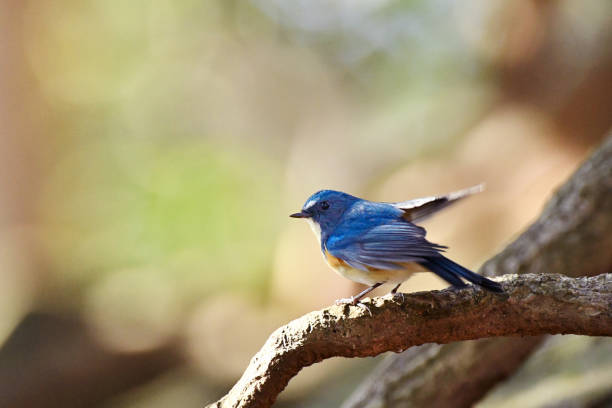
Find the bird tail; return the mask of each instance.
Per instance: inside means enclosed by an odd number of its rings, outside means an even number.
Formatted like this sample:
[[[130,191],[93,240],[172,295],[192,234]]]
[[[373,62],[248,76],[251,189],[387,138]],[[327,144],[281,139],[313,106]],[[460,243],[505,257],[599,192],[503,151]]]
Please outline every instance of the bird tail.
[[[475,273],[447,258],[443,256],[438,256],[434,257],[429,257],[424,261],[419,263],[426,268],[440,276],[442,278],[456,287],[465,287],[466,285],[461,278],[480,286],[487,290],[494,292],[502,293],[503,290],[500,284]]]

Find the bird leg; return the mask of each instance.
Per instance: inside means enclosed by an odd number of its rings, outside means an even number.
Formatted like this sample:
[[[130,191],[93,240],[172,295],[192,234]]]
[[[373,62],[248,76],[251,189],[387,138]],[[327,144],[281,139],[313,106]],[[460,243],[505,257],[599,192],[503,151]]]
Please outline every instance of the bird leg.
[[[390,292],[390,293],[394,298],[397,297],[401,297],[402,302],[404,299],[404,294],[400,292],[399,294],[397,291],[401,285],[401,283],[398,283]]]
[[[356,305],[362,307],[362,305],[365,306],[360,301],[361,298],[367,294],[381,285],[382,285],[382,281],[367,288],[355,296],[351,296],[350,298],[345,298],[339,299],[334,302],[338,305],[343,304],[349,304]]]

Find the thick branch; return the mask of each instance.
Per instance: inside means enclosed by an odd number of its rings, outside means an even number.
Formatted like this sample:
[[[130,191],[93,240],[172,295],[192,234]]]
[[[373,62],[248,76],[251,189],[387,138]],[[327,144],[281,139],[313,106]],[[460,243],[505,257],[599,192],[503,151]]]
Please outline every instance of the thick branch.
[[[503,283],[505,294],[501,295],[490,293],[473,286],[459,291],[451,289],[405,295],[403,300],[386,297],[373,299],[368,305],[372,314],[362,309],[348,306],[335,306],[308,314],[275,331],[253,359],[243,376],[227,395],[211,407],[269,407],[288,382],[302,368],[333,356],[354,357],[374,356],[387,351],[402,351],[412,346],[433,342],[442,343],[496,336],[522,336],[559,333],[607,336],[612,336],[612,274],[586,278],[570,278],[559,275],[540,275],[528,274],[511,277]]]

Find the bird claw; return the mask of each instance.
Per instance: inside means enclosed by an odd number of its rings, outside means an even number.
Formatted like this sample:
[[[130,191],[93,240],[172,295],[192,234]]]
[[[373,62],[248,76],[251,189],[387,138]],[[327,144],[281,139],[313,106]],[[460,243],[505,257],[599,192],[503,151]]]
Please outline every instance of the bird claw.
[[[356,305],[357,306],[363,309],[368,312],[371,317],[372,315],[372,313],[369,307],[363,303],[359,302],[357,302]]]
[[[351,305],[356,306],[365,310],[366,311],[372,316],[372,314],[370,308],[366,305],[354,297],[352,296],[349,298],[344,298],[336,300],[335,303],[337,305],[342,305],[347,304]]]
[[[393,298],[392,299],[401,301],[402,303],[404,300],[404,293],[400,292],[394,292],[396,293],[391,292],[389,295]]]
[[[337,299],[335,302],[336,305],[341,305],[346,304],[355,305],[359,302],[357,301],[356,301],[355,297],[351,296],[350,298],[345,298]]]

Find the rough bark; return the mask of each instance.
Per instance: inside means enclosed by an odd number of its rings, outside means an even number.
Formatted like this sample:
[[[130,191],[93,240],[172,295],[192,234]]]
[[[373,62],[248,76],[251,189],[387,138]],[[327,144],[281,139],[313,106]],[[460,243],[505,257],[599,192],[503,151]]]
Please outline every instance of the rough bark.
[[[371,313],[363,309],[346,305],[336,306],[310,313],[276,330],[252,360],[244,375],[226,396],[211,407],[269,407],[288,382],[301,368],[333,356],[354,357],[374,356],[387,351],[402,351],[412,346],[433,342],[442,343],[496,336],[526,336],[556,333],[612,336],[612,273],[586,278],[571,278],[560,275],[512,275],[503,284],[505,294],[494,294],[473,286],[462,290],[449,289],[442,291],[422,292],[394,298],[388,297],[375,298],[367,303]]]
[[[484,264],[479,272],[489,276],[529,273],[560,273],[568,276],[593,275],[612,271],[612,168],[612,132],[600,147],[553,196],[538,219],[506,249]],[[474,342],[439,347],[431,351],[428,360],[415,369],[408,362],[411,356],[392,356],[397,362],[385,362],[394,369],[378,373],[378,377],[369,377],[351,398],[344,404],[345,408],[377,406],[393,407],[418,406],[443,407],[468,407],[480,399],[496,384],[514,372],[537,347],[543,339],[539,337],[530,339],[485,339]],[[427,382],[421,378],[426,370]],[[501,359],[490,356],[506,356]]]

